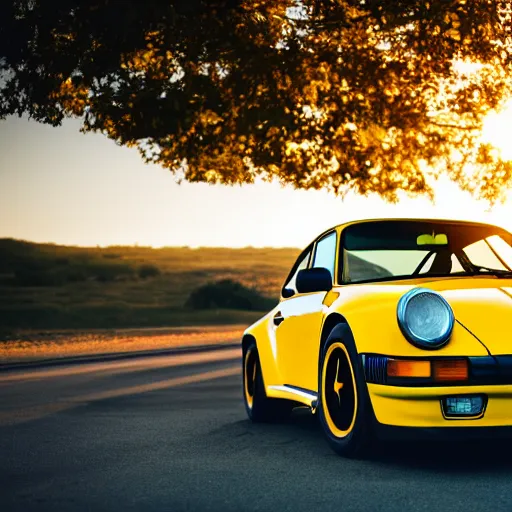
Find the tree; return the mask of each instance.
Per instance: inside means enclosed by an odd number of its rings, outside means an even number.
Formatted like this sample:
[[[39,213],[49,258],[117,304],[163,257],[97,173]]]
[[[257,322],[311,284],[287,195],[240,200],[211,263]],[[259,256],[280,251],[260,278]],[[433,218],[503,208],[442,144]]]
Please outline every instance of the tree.
[[[14,0],[0,5],[0,117],[27,114],[38,121],[58,125],[66,115],[82,118],[84,131],[100,131],[120,144],[137,147],[146,161],[161,164],[188,181],[235,183],[252,182],[258,175],[302,188],[328,188],[339,193],[351,188],[361,193],[376,192],[392,200],[398,190],[419,193],[430,193],[430,177],[445,173],[478,196],[494,199],[512,182],[512,163],[502,161],[494,148],[478,140],[483,119],[490,110],[498,108],[511,93],[512,45],[510,0],[168,0]]]

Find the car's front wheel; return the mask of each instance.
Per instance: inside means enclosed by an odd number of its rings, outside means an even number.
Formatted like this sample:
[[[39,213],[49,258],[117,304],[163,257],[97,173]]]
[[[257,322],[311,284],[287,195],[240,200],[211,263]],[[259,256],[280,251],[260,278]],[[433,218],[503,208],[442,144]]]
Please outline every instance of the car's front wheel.
[[[245,407],[249,418],[254,422],[261,422],[282,421],[288,417],[296,403],[285,400],[268,398],[266,395],[258,352],[255,341],[251,341],[243,347],[243,392]]]
[[[339,454],[348,457],[353,457],[364,454],[371,440],[371,407],[364,377],[364,372],[350,330],[347,325],[341,324],[334,329],[323,347],[319,367],[319,405],[318,409],[320,421],[330,446]]]

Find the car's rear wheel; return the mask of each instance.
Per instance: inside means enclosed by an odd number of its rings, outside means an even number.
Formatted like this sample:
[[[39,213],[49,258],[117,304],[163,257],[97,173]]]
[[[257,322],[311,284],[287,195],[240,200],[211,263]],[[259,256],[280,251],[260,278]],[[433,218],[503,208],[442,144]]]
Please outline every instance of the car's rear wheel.
[[[243,347],[243,392],[245,408],[250,419],[254,422],[262,422],[281,421],[287,419],[296,403],[285,400],[268,398],[266,395],[258,352],[255,341],[251,341]]]
[[[372,424],[371,407],[364,377],[364,372],[349,328],[345,325],[340,325],[335,328],[324,345],[319,367],[319,417],[325,434],[330,445],[338,454],[348,457],[354,457],[364,454],[372,438],[371,431]]]

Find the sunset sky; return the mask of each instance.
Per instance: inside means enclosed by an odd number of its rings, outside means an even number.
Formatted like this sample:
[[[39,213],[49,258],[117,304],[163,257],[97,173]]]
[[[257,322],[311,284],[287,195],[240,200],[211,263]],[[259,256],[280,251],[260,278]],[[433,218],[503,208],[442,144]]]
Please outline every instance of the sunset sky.
[[[463,218],[497,223],[512,230],[512,195],[505,205],[498,205],[489,213],[487,205],[474,200],[451,183],[439,183],[435,205],[425,198],[401,200],[397,205],[388,204],[377,197],[358,197],[351,195],[343,200],[325,192],[300,191],[264,183],[239,187],[215,186],[187,183],[178,185],[170,172],[158,167],[144,164],[135,150],[120,147],[100,134],[80,134],[78,120],[68,120],[59,129],[18,118],[10,118],[0,122],[0,237],[11,237],[41,242],[91,246],[101,245],[200,246],[287,246],[302,247],[324,229],[347,220],[362,218],[404,216]],[[489,117],[485,136],[502,148],[505,156],[512,159],[512,105],[504,115]]]

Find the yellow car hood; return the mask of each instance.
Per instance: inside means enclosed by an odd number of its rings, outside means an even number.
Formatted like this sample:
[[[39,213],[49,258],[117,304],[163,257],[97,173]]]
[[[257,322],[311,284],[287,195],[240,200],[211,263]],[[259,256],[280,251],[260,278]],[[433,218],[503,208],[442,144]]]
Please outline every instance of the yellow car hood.
[[[482,342],[492,355],[512,354],[512,279],[486,278],[473,280],[464,280],[457,289],[450,287],[457,284],[453,281],[441,281],[429,284],[428,288],[435,289],[443,295],[452,307],[456,320],[460,323]]]

